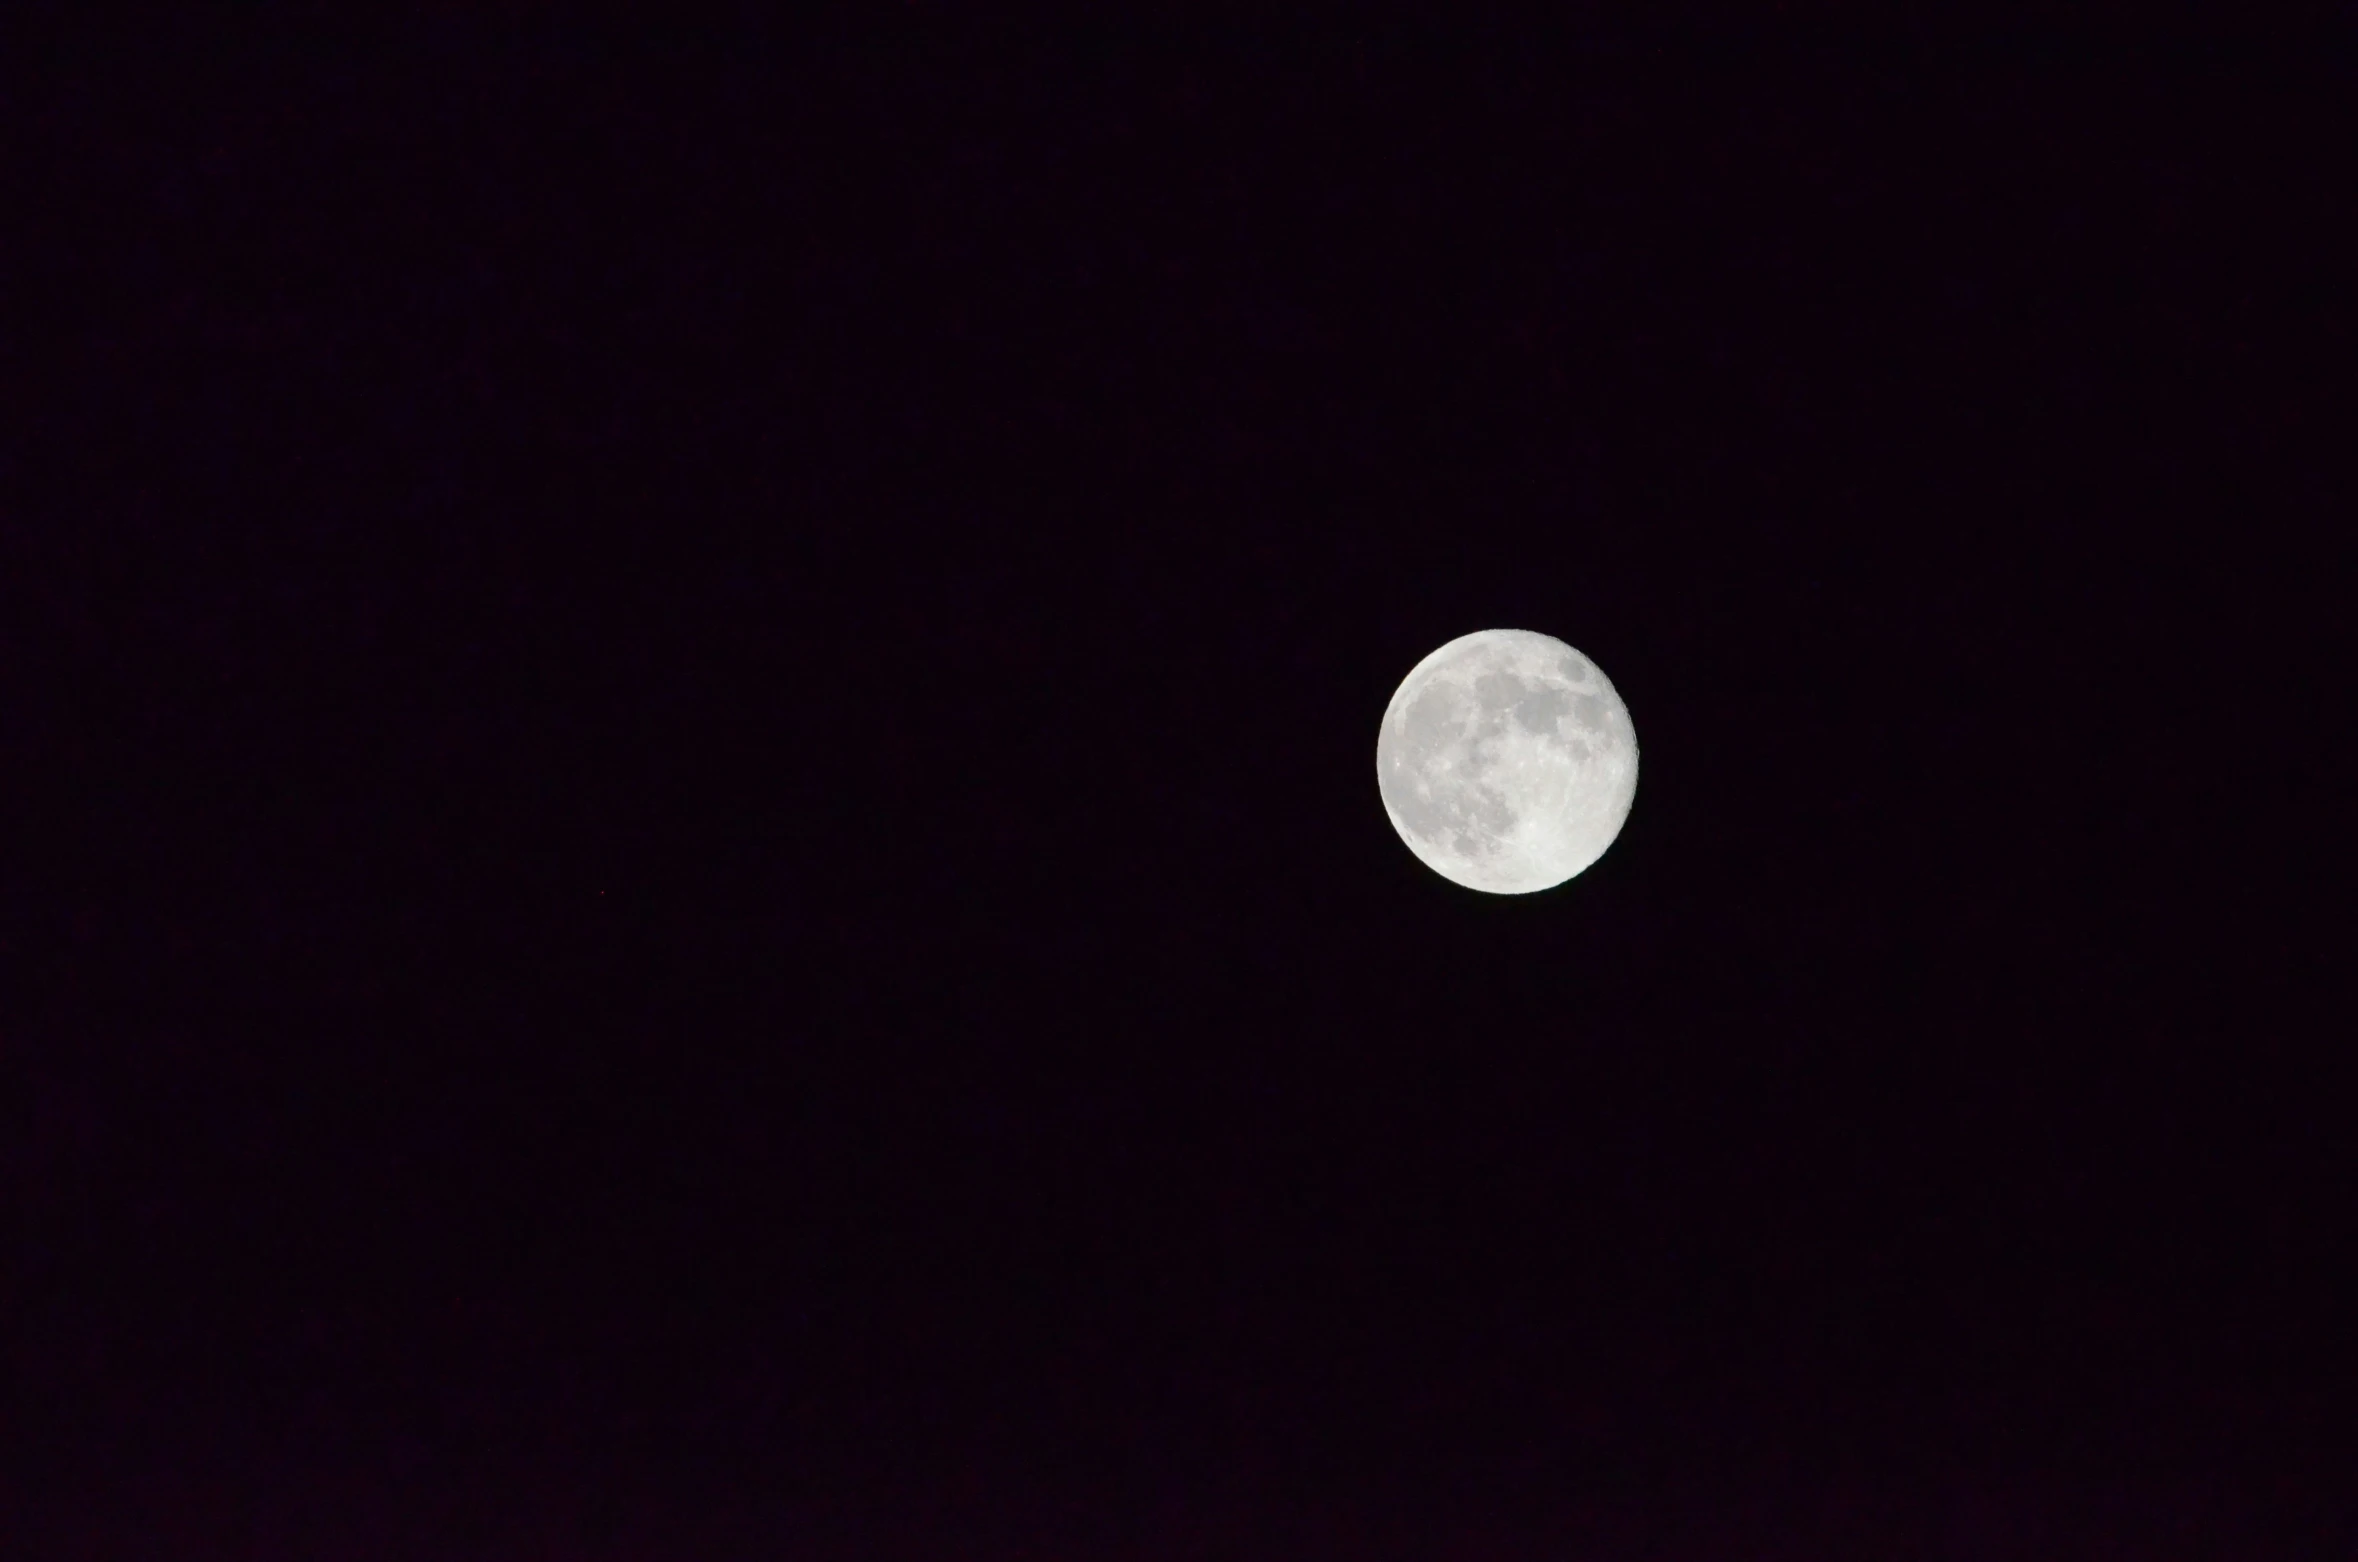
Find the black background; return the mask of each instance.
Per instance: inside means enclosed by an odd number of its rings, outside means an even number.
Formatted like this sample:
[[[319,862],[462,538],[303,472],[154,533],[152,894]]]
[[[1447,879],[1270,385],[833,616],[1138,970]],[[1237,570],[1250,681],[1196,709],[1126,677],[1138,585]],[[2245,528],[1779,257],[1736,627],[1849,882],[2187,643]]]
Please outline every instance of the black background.
[[[1843,50],[1474,47],[1423,36],[699,46],[478,29],[375,45],[175,43],[51,64],[14,108],[0,642],[8,1510],[47,1556],[1981,1556],[2333,1554],[2351,1522],[2353,1159],[2339,834],[2346,769],[2347,158],[2325,76],[2247,60]],[[1590,872],[1539,897],[1479,897],[1423,870],[1390,831],[1371,774],[1376,717],[1410,665],[1452,636],[1539,628],[1595,656],[1632,708],[1645,770],[1622,838]]]

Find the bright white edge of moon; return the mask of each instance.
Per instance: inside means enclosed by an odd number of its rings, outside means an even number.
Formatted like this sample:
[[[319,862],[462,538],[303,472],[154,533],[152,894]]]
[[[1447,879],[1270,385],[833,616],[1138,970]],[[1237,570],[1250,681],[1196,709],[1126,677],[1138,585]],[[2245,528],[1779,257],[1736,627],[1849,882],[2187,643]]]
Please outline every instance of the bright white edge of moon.
[[[1488,893],[1517,894],[1547,889],[1572,878],[1599,859],[1617,836],[1634,800],[1639,755],[1629,714],[1611,683],[1590,659],[1557,639],[1527,630],[1485,630],[1454,639],[1422,659],[1400,684],[1384,716],[1377,749],[1378,784],[1386,811],[1401,838],[1423,863],[1454,883]]]

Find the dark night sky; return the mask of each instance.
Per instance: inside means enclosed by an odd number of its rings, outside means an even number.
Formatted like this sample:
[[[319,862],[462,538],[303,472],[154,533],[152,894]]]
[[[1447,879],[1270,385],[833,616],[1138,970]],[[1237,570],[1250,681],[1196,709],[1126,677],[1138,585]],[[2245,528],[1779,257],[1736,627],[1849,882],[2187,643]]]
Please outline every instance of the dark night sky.
[[[12,104],[0,577],[0,1061],[6,1513],[52,1556],[2009,1556],[2341,1555],[2358,1452],[2347,1351],[2358,1206],[2343,869],[2348,581],[2349,169],[2323,80],[2214,59],[1444,47],[1428,39],[1071,48],[599,44],[483,29],[379,47],[179,45],[55,66]],[[1545,896],[1482,898],[1420,868],[1376,800],[1375,722],[1399,677],[1442,640],[1495,625],[1545,630],[1595,656],[1631,706],[1645,761],[1634,814],[1601,864]]]

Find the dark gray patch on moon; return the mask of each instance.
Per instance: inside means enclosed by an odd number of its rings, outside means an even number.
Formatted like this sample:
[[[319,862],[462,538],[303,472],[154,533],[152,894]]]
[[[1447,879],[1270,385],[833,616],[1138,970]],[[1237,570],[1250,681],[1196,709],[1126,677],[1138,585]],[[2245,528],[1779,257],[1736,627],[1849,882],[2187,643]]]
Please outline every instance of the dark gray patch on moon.
[[[1603,728],[1609,721],[1606,703],[1599,695],[1583,694],[1575,697],[1572,701],[1575,719],[1581,726],[1593,729]]]
[[[1419,695],[1407,710],[1401,749],[1419,762],[1440,752],[1459,736],[1462,701],[1457,690],[1447,685],[1436,684]]]
[[[1474,685],[1478,699],[1485,709],[1495,710],[1504,709],[1515,705],[1528,686],[1520,679],[1506,672],[1489,672],[1477,678]]]
[[[1515,707],[1515,717],[1518,724],[1532,734],[1549,737],[1556,736],[1558,719],[1573,707],[1573,697],[1566,691],[1543,684],[1528,687]]]
[[[1589,669],[1582,657],[1575,653],[1568,653],[1557,665],[1557,674],[1569,681],[1582,681],[1589,675]]]

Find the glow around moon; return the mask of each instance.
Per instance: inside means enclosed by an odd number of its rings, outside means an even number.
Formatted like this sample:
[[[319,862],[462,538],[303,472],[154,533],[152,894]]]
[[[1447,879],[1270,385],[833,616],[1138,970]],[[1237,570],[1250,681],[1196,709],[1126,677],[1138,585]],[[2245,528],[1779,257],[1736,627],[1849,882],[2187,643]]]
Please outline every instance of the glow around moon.
[[[1411,851],[1437,873],[1467,888],[1493,893],[1526,893],[1554,887],[1594,864],[1617,837],[1634,799],[1639,757],[1631,720],[1615,689],[1593,662],[1561,641],[1527,630],[1486,630],[1454,639],[1427,656],[1404,678],[1385,712],[1376,753],[1380,793],[1391,822]]]

